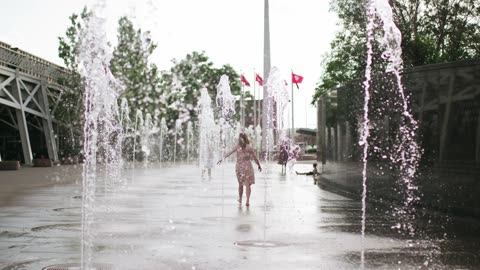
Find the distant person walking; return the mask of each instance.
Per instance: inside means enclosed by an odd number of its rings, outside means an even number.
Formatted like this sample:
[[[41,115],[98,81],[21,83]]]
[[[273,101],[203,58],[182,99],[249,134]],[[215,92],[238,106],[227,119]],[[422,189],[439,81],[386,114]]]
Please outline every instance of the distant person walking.
[[[252,158],[258,166],[258,170],[261,172],[262,169],[254,149],[250,145],[249,139],[245,133],[240,133],[238,143],[232,150],[225,155],[223,159],[219,160],[217,164],[220,165],[223,160],[227,158],[234,153],[237,152],[236,170],[236,174],[239,186],[238,187],[238,194],[239,196],[238,201],[241,205],[242,201],[243,191],[243,186],[247,187],[246,188],[246,205],[247,207],[251,204],[249,203],[251,191],[251,185],[255,183],[255,177],[253,168],[252,163]]]
[[[282,175],[285,174],[286,174],[286,167],[287,163],[289,160],[289,152],[290,148],[289,141],[287,140],[283,140],[280,146],[278,157],[278,164],[280,164],[282,168]]]

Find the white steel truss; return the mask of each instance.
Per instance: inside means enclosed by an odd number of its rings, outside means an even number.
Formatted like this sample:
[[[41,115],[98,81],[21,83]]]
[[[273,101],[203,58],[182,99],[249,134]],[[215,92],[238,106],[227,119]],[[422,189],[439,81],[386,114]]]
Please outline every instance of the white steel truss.
[[[47,146],[49,158],[54,161],[58,161],[58,154],[53,125],[54,119],[53,114],[55,109],[60,101],[61,94],[64,90],[62,87],[56,84],[57,79],[62,75],[66,74],[66,70],[54,64],[20,50],[12,48],[7,44],[0,42],[0,110],[7,110],[10,120],[0,119],[5,124],[19,131],[25,164],[31,165],[33,159],[28,129],[28,125],[43,130]],[[42,120],[36,123],[27,122],[27,113],[37,117]],[[13,114],[8,108],[14,109],[15,113]]]

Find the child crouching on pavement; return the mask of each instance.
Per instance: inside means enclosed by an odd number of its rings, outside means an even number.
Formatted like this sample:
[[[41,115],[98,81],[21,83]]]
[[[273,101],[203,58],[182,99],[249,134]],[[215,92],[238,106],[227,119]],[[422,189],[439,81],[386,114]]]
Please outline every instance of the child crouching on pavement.
[[[297,175],[312,175],[314,180],[314,184],[317,184],[317,182],[319,175],[317,168],[317,163],[313,163],[313,170],[309,172],[306,172],[302,173],[296,172]]]

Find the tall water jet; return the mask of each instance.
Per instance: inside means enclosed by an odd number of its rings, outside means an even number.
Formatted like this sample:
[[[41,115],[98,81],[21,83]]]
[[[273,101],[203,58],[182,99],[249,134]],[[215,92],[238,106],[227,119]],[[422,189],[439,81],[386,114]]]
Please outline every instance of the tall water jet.
[[[257,156],[259,156],[259,152],[261,148],[262,133],[262,129],[260,125],[257,125],[255,128],[255,148],[257,152]]]
[[[130,114],[130,110],[127,99],[126,98],[122,98],[121,100],[120,111],[120,122],[124,129],[124,134],[125,134],[129,131],[127,130],[131,123]]]
[[[173,153],[173,161],[174,165],[176,164],[177,152],[177,146],[182,140],[178,138],[180,134],[182,126],[182,121],[181,121],[177,119],[175,122],[174,133],[174,143],[173,148],[174,146]]]
[[[199,163],[201,167],[202,172],[202,176],[204,176],[205,171],[211,170],[217,157],[215,156],[218,152],[217,148],[218,144],[219,136],[219,130],[215,122],[213,110],[211,107],[211,99],[206,88],[202,88],[200,92],[201,93],[199,103]]]
[[[191,152],[193,149],[193,137],[194,139],[193,132],[193,125],[191,121],[190,120],[187,124],[187,133],[186,138],[187,136],[186,143],[186,161],[189,162],[190,162],[191,156]]]
[[[365,74],[365,79],[363,83],[364,93],[363,119],[359,143],[363,148],[363,153],[362,160],[363,164],[362,177],[362,224],[361,233],[362,237],[361,268],[364,268],[364,241],[365,235],[366,213],[367,179],[367,169],[369,145],[370,128],[369,111],[370,93],[373,51],[373,45],[375,21],[376,14],[381,21],[384,34],[381,41],[381,46],[385,48],[382,54],[382,58],[388,60],[386,72],[391,73],[395,76],[397,91],[401,101],[400,105],[402,109],[401,120],[399,129],[398,144],[394,152],[389,159],[393,162],[400,163],[400,177],[399,181],[405,185],[407,198],[403,206],[397,210],[403,217],[403,222],[406,222],[401,227],[407,230],[412,237],[414,234],[414,229],[410,221],[415,219],[415,211],[412,205],[417,202],[419,198],[416,194],[417,187],[414,182],[414,178],[417,171],[419,160],[421,156],[421,151],[416,141],[416,133],[418,126],[416,121],[410,111],[408,98],[405,94],[400,73],[403,67],[401,44],[401,33],[394,23],[392,9],[388,0],[371,0],[368,2],[367,13],[368,20],[367,27],[367,64]]]
[[[276,128],[278,138],[278,142],[287,141],[287,126],[285,122],[287,111],[288,104],[290,99],[287,87],[286,87],[284,78],[280,71],[277,67],[273,67],[270,73],[269,78],[267,82],[267,88],[270,93],[273,103],[272,105],[275,106],[273,114],[274,119],[272,120],[277,122]]]
[[[135,122],[133,134],[133,161],[135,165],[136,157],[136,146],[137,137],[138,135],[139,139],[141,145],[144,123],[143,114],[141,110],[137,110],[136,113],[135,118]],[[139,130],[139,126],[140,128],[140,133]]]
[[[238,136],[241,132],[245,132],[245,131],[242,125],[241,121],[234,123],[234,126],[236,128],[231,130],[234,131],[231,137],[231,147],[233,147],[237,144],[237,140]]]
[[[228,123],[229,118],[235,113],[235,99],[231,92],[231,90],[228,75],[222,75],[218,84],[217,89],[216,104],[220,111],[220,118],[219,122],[220,128],[220,142],[222,150],[221,152],[221,156],[224,157],[226,153],[226,135]],[[222,166],[222,215],[223,217],[224,194],[224,179],[225,177],[224,166]]]
[[[285,85],[284,80],[278,68],[274,66],[270,72],[265,86],[267,94],[264,101],[265,106],[264,108],[265,120],[262,132],[266,134],[264,144],[265,158],[266,166],[265,164],[264,183],[264,238],[263,240],[266,244],[267,211],[268,182],[270,173],[269,163],[271,151],[273,150],[274,144],[275,121],[280,120],[282,127],[283,125],[285,109],[287,108],[289,98],[288,95],[288,91]]]
[[[94,233],[91,228],[95,221],[95,207],[97,172],[97,154],[103,156],[106,164],[106,173],[107,179],[114,179],[119,176],[121,156],[121,149],[122,129],[117,120],[117,99],[120,92],[120,86],[115,80],[108,67],[111,59],[111,50],[108,46],[106,35],[104,10],[105,6],[104,1],[100,1],[91,9],[91,14],[87,20],[84,30],[81,34],[78,50],[79,70],[85,81],[84,116],[85,120],[84,127],[84,144],[83,187],[82,222],[81,261],[81,269],[91,269],[92,265]],[[100,153],[98,145],[102,144]]]
[[[374,0],[371,0],[368,5],[367,14],[368,19],[367,28],[367,64],[365,74],[365,79],[363,83],[364,92],[363,120],[360,132],[359,145],[363,148],[362,153],[362,161],[363,165],[362,172],[362,208],[361,231],[362,250],[361,251],[361,268],[364,269],[364,241],[365,237],[366,215],[367,178],[367,170],[368,160],[369,140],[368,142],[370,125],[369,120],[370,85],[372,67],[371,69],[373,54],[373,45],[375,21],[375,5]]]
[[[165,118],[162,118],[160,122],[159,135],[159,154],[160,152],[159,160],[161,164],[163,162],[163,158],[164,146],[166,136],[168,133],[168,129]]]
[[[123,133],[124,135],[123,142],[124,146],[129,144],[125,144],[127,139],[128,140],[131,136],[130,132],[131,130],[131,126],[132,122],[130,116],[130,110],[127,99],[122,97],[120,105],[120,111],[119,113],[120,117],[119,121],[123,128]],[[128,147],[126,147],[122,150],[124,154],[124,158],[127,159],[129,151]]]
[[[150,138],[154,128],[153,123],[152,117],[150,113],[147,113],[145,118],[142,135],[141,146],[141,151],[145,154],[144,159],[147,163],[149,161],[149,157],[151,152]]]
[[[414,237],[415,231],[411,223],[415,218],[415,210],[414,206],[419,200],[417,193],[418,186],[414,183],[421,156],[421,150],[417,142],[417,134],[418,124],[411,112],[409,106],[409,98],[405,93],[405,89],[402,80],[401,73],[403,69],[402,51],[401,46],[402,38],[401,33],[394,22],[392,8],[387,0],[376,0],[376,7],[377,13],[383,24],[384,35],[381,43],[385,49],[381,57],[389,61],[385,71],[394,74],[402,111],[399,132],[398,144],[392,156],[391,160],[396,163],[400,163],[400,184],[405,185],[406,199],[402,207],[396,209],[401,216],[405,223],[401,227]]]

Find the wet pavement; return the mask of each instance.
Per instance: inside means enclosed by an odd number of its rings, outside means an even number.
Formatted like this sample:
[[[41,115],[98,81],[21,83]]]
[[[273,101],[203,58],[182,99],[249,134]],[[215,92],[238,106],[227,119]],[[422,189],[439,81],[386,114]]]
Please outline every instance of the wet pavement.
[[[175,166],[143,165],[137,163],[137,168],[123,171],[121,180],[113,188],[99,179],[94,231],[94,262],[109,265],[114,269],[360,269],[362,265],[361,254],[364,249],[363,268],[368,269],[480,269],[480,224],[476,219],[452,218],[436,212],[419,212],[415,223],[416,233],[414,238],[391,228],[400,221],[391,214],[391,207],[386,203],[372,203],[367,206],[366,235],[362,246],[361,231],[361,204],[359,198],[349,198],[339,195],[328,187],[314,185],[311,177],[292,175],[282,176],[278,167],[272,164],[270,172],[257,173],[249,209],[237,203],[237,184],[234,172],[234,164],[227,164],[214,170],[212,180],[202,179],[197,166],[184,164]],[[78,263],[80,259],[81,217],[81,167],[63,166],[52,168],[25,168],[17,172],[0,172],[0,270],[27,269],[40,269],[55,264]],[[294,169],[302,171],[311,169],[310,164],[296,164]]]

